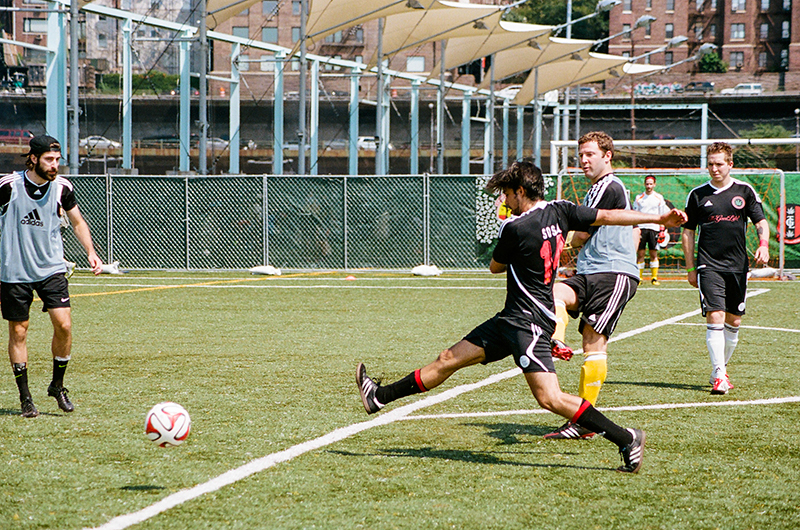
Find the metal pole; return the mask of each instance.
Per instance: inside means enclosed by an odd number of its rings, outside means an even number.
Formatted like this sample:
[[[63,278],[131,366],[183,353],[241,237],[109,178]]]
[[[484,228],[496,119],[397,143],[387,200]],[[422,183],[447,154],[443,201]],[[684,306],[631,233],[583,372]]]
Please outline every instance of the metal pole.
[[[384,110],[383,101],[384,96],[383,59],[383,42],[384,20],[382,17],[378,22],[378,38],[376,55],[378,60],[377,70],[376,95],[376,118],[375,135],[376,141],[375,164],[374,174],[378,175],[383,173],[384,162],[383,159],[383,151],[380,147],[383,140],[381,136],[383,129],[383,114]]]
[[[123,151],[123,157],[122,166],[124,170],[132,170],[132,68],[131,55],[132,21],[127,18],[123,23],[123,73],[122,77],[123,91],[122,111],[123,123],[123,133],[122,137]]]
[[[411,127],[410,151],[409,156],[409,174],[417,174],[419,171],[419,137],[420,133],[419,124],[419,91],[420,81],[414,80],[411,85],[410,115]]]
[[[230,97],[229,134],[229,174],[240,174],[240,128],[241,124],[240,117],[240,73],[237,66],[241,48],[241,44],[237,43],[232,46]]]
[[[444,121],[445,89],[444,85],[445,81],[445,63],[446,41],[441,41],[440,48],[441,46],[440,61],[440,83],[438,89],[437,121],[437,141],[436,145],[437,151],[437,173],[441,175],[444,174],[444,132],[445,126]]]
[[[800,108],[795,108],[794,112],[796,119],[796,129],[795,138],[800,139]],[[800,144],[796,144],[796,172],[800,172]]]
[[[430,114],[430,154],[429,173],[433,173],[435,170],[435,121],[434,109],[435,107],[434,103],[429,103],[428,106]]]
[[[207,100],[207,72],[208,48],[206,20],[207,12],[207,5],[206,0],[199,0],[200,4],[199,38],[200,48],[199,77],[199,171],[202,176],[208,174],[207,163],[207,137],[208,133]],[[187,143],[191,140],[186,139]]]
[[[470,152],[471,101],[472,91],[463,91],[462,110],[461,135],[461,174],[469,174],[470,172],[469,164]]]
[[[191,106],[190,99],[191,89],[190,85],[191,69],[189,33],[187,31],[183,36],[185,40],[181,41],[179,58],[180,72],[179,85],[180,89],[179,116],[179,138],[181,138],[180,146],[179,165],[179,170],[187,173],[190,169],[190,145],[188,144],[191,132]]]
[[[309,167],[308,174],[313,175],[318,175],[318,147],[319,105],[319,60],[313,60],[311,68],[310,109],[309,146]]]
[[[307,41],[306,28],[308,12],[308,0],[301,0],[301,10],[300,33],[301,42],[300,55],[299,90],[298,133],[298,174],[303,175],[306,173],[305,145],[306,141],[306,93],[307,61],[306,57],[307,49]]]
[[[348,150],[348,174],[353,175],[358,175],[358,150],[357,145],[359,113],[359,83],[361,72],[360,68],[353,68],[351,73],[350,84],[349,119]]]
[[[284,163],[283,155],[284,135],[284,86],[286,66],[291,62],[286,60],[286,54],[282,52],[275,53],[275,76],[274,93],[273,97],[274,101],[273,110],[274,114],[273,121],[273,174],[282,176]]]
[[[70,173],[74,175],[79,173],[79,95],[80,73],[78,47],[78,32],[79,34],[78,14],[79,6],[76,0],[70,1],[70,47],[70,119],[69,142],[68,148]]]

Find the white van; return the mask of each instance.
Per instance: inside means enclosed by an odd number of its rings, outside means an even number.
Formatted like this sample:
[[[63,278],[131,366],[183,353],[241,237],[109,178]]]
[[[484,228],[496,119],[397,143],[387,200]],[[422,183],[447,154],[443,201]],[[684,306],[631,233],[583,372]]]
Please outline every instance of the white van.
[[[759,95],[763,93],[763,89],[761,83],[741,83],[732,88],[724,89],[719,93],[722,95]]]

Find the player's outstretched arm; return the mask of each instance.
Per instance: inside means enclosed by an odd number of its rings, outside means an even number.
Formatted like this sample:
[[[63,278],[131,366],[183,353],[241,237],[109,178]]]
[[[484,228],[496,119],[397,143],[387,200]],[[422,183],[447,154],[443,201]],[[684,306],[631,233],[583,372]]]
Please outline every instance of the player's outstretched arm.
[[[605,225],[634,225],[644,223],[654,223],[663,225],[669,227],[679,226],[686,222],[687,218],[686,214],[680,210],[674,209],[665,214],[659,215],[642,213],[637,211],[629,210],[603,210],[601,209],[597,211],[597,217],[592,226]]]

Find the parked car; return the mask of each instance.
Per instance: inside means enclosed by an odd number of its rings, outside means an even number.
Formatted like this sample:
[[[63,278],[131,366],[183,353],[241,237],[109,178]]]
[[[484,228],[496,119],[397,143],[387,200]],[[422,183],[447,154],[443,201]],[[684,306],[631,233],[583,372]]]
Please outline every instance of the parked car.
[[[761,83],[741,83],[732,88],[723,89],[720,93],[723,95],[759,95],[763,93],[763,89]]]
[[[90,136],[79,140],[79,147],[82,147],[92,149],[117,149],[121,148],[121,143],[116,141],[111,140],[102,136]]]
[[[373,136],[359,136],[357,139],[357,148],[360,150],[377,150],[377,145],[376,138]],[[389,150],[393,150],[394,148],[390,142],[388,145]]]
[[[206,148],[209,150],[222,151],[228,148],[229,142],[221,138],[215,137],[208,137],[206,143]],[[200,140],[198,135],[192,135],[192,148],[198,148]]]
[[[571,87],[567,90],[571,99],[575,99],[579,93],[582,100],[583,99],[592,98],[598,96],[598,92],[596,88],[589,86],[581,86],[579,92],[577,87]]]
[[[0,129],[0,143],[5,144],[24,145],[28,145],[30,141],[34,136],[30,131],[17,129]]]
[[[710,92],[714,92],[714,88],[715,84],[712,82],[691,82],[686,84],[679,92],[700,92],[704,93]]]

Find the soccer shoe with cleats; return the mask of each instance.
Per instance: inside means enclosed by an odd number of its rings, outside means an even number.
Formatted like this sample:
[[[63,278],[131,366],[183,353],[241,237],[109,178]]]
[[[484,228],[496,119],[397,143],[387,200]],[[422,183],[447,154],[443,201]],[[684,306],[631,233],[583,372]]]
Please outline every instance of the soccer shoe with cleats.
[[[645,442],[645,432],[638,429],[627,429],[633,436],[632,442],[620,449],[620,455],[624,464],[616,470],[620,472],[633,473],[637,473],[642,465],[643,457],[643,453]]]
[[[651,284],[654,286],[660,286],[660,283],[658,279],[654,278],[652,279],[651,280]]]
[[[366,369],[363,363],[359,363],[357,367],[356,380],[364,408],[369,415],[377,412],[385,406],[376,400],[375,395],[379,385],[372,379],[367,376]]]
[[[728,390],[730,390],[734,389],[734,386],[731,381],[727,373],[726,373],[724,378],[728,385]],[[715,381],[715,379],[712,374],[711,378],[710,376],[709,384],[713,386]]]
[[[30,418],[37,417],[39,413],[34,404],[32,398],[25,398],[21,400],[21,416],[26,418]]]
[[[725,378],[718,378],[715,379],[710,393],[713,395],[724,395],[730,390],[730,386]]]
[[[572,357],[574,353],[572,349],[560,340],[551,337],[551,354],[553,358],[569,361]]]
[[[71,402],[68,397],[68,390],[63,387],[58,387],[51,384],[48,388],[48,396],[55,398],[60,409],[65,412],[70,412],[74,411],[74,406]]]
[[[596,433],[569,421],[554,431],[543,436],[543,438],[555,440],[566,439],[589,439],[595,436]]]

